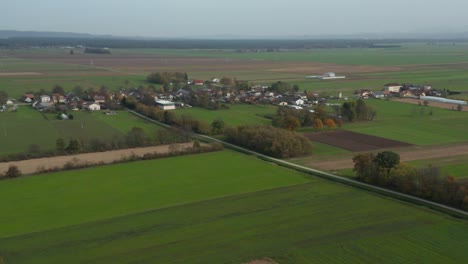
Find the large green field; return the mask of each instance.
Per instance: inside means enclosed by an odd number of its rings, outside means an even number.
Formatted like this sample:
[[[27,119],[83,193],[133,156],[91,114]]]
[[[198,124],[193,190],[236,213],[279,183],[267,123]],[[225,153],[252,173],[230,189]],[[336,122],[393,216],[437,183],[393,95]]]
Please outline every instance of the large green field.
[[[420,106],[406,103],[383,100],[369,100],[365,101],[370,105],[375,106],[377,113],[375,120],[370,122],[358,122],[345,124],[343,128],[348,130],[392,139],[418,145],[433,145],[468,141],[468,135],[466,132],[468,129],[468,112],[461,112],[428,106],[428,107]]]
[[[89,112],[73,112],[74,120],[58,120],[54,114],[44,114],[36,110],[29,106],[22,106],[14,113],[0,112],[0,155],[20,153],[27,152],[32,144],[36,144],[43,150],[51,150],[55,149],[56,140],[59,138],[66,140],[73,138],[81,139],[86,142],[93,139],[111,140],[116,136],[122,136],[132,129],[132,127],[141,127],[150,135],[160,127],[136,117],[127,112],[123,111],[118,112],[117,115],[108,116],[100,112],[93,113]]]
[[[178,56],[211,57],[218,58],[241,59],[271,60],[276,61],[299,61],[359,65],[407,65],[430,64],[457,63],[468,62],[466,56],[468,53],[468,44],[464,43],[457,43],[454,45],[451,43],[441,43],[439,46],[429,45],[425,43],[404,43],[401,48],[381,48],[369,49],[357,48],[315,49],[296,51],[242,53],[231,50],[178,50],[156,49],[124,50],[120,52],[137,52],[151,54]]]
[[[453,176],[457,178],[468,178],[468,155],[461,155],[463,156],[448,157],[435,159],[425,160],[421,160],[409,162],[411,164],[419,167],[428,166],[435,166],[439,167],[444,175],[449,175]]]
[[[282,80],[297,84],[303,89],[316,91],[326,94],[336,95],[340,91],[346,94],[350,94],[357,89],[365,89],[380,90],[385,83],[392,82],[424,84],[431,84],[436,88],[465,91],[468,84],[468,77],[466,77],[468,44],[464,43],[441,43],[440,46],[428,45],[424,43],[404,43],[401,48],[381,49],[316,49],[296,51],[278,52],[240,53],[230,50],[176,50],[154,49],[116,49],[109,58],[116,58],[116,70],[91,66],[29,59],[19,59],[13,57],[28,54],[58,56],[63,56],[64,50],[47,49],[8,51],[13,58],[9,57],[0,58],[0,72],[37,72],[43,75],[35,76],[16,76],[0,77],[0,90],[6,90],[15,98],[30,90],[44,89],[48,90],[56,84],[60,85],[69,90],[77,85],[87,88],[92,87],[98,88],[103,85],[115,89],[122,87],[135,87],[148,84],[145,80],[145,75],[151,71],[168,71],[169,69],[153,69],[149,68],[139,69],[138,65],[124,64],[118,56],[131,56],[137,54],[145,54],[172,57],[182,57],[239,59],[248,65],[249,61],[257,60],[271,61],[272,69],[265,68],[259,69],[242,70],[242,67],[232,70],[228,63],[225,70],[222,66],[207,70],[192,66],[188,73],[191,78],[209,79],[215,76],[229,76],[257,83],[270,83],[278,80]],[[324,72],[289,71],[290,64],[281,68],[282,63],[292,62],[304,63],[329,63],[348,67],[336,69],[348,75],[348,79],[331,81],[307,80],[303,77],[312,74],[320,74]],[[369,65],[369,72],[348,74],[347,70],[352,71],[352,65]],[[188,71],[183,65],[170,65],[170,70]],[[136,69],[141,75],[126,74],[125,72],[132,73]],[[372,70],[372,66],[379,66],[379,71]],[[397,66],[390,70],[385,70],[387,66]],[[154,62],[161,61],[159,57]]]
[[[270,257],[281,263],[463,263],[468,257],[468,222],[456,219],[424,209],[292,171],[231,151],[124,164],[15,179],[0,182],[0,253],[6,263],[236,263],[263,257]]]

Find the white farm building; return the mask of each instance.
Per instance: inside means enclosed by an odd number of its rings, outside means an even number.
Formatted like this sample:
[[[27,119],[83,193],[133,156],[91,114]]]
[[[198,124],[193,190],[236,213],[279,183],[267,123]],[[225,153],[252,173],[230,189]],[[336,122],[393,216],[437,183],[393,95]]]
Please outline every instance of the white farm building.
[[[176,109],[175,105],[176,104],[170,101],[162,100],[155,100],[156,104],[160,109],[165,110],[172,110]]]
[[[327,72],[322,75],[306,76],[306,78],[311,79],[331,80],[334,79],[344,79],[347,77],[345,76],[338,76],[333,72]]]

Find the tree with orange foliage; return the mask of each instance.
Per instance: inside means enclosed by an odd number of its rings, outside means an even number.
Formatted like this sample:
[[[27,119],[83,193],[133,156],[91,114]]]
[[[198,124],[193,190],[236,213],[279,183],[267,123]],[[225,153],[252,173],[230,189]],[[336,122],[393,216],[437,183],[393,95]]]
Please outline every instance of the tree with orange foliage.
[[[322,129],[323,127],[323,121],[322,123],[321,119],[317,118],[314,120],[314,127],[317,129]]]
[[[334,128],[336,125],[334,120],[329,118],[325,120],[325,122],[328,128]]]

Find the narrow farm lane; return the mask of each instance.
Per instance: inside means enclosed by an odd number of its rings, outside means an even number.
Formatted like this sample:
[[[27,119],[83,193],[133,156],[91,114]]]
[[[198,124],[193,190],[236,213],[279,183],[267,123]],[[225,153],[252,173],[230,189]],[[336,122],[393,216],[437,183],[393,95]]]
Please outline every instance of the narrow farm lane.
[[[417,150],[399,151],[400,157],[401,162],[405,162],[417,160],[425,160],[430,159],[447,157],[464,155],[468,154],[468,143],[464,143],[454,146],[447,146],[435,147],[424,149]],[[316,168],[329,171],[343,169],[352,168],[353,166],[352,157],[345,157],[347,158],[334,159],[330,159],[319,161],[311,161],[306,163],[306,165]]]
[[[50,169],[57,168],[61,168],[68,162],[73,162],[76,164],[85,164],[89,163],[96,164],[100,163],[105,164],[109,164],[127,157],[130,157],[134,155],[140,157],[146,154],[155,153],[168,153],[171,149],[170,145],[160,145],[162,146],[157,146],[137,148],[117,150],[102,152],[77,154],[77,155],[58,156],[54,157],[43,158],[19,161],[0,163],[0,172],[5,172],[10,165],[17,165],[23,174],[29,174],[36,173],[39,168]],[[174,144],[179,149],[186,149],[192,147],[193,143],[184,143],[180,144]]]

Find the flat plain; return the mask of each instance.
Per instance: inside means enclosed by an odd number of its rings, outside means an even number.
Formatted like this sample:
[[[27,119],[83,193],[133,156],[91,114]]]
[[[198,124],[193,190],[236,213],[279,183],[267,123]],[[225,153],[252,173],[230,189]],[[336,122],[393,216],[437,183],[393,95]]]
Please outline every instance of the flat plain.
[[[0,182],[1,209],[3,213],[0,230],[0,253],[7,263],[84,263],[223,263],[237,263],[269,256],[280,263],[395,263],[460,263],[467,258],[468,229],[466,222],[410,205],[292,171],[231,151],[223,152],[132,163],[44,175]],[[13,195],[17,196],[14,204],[6,201]]]
[[[36,145],[42,150],[54,150],[56,146],[56,140],[61,137],[67,142],[70,138],[74,138],[88,142],[93,139],[99,139],[107,142],[118,136],[122,137],[134,127],[139,127],[145,130],[148,136],[152,136],[154,132],[161,128],[151,123],[140,119],[125,111],[118,111],[116,115],[105,115],[101,112],[96,113],[84,112],[72,112],[74,120],[59,120],[55,114],[46,114],[38,111],[29,106],[20,106],[17,112],[8,113],[4,112],[0,112],[0,155],[16,154],[29,151],[31,145]]]
[[[280,264],[334,263],[464,263],[468,257],[468,225],[466,220],[457,219],[422,208],[296,172],[238,153],[225,151],[212,153],[107,166],[0,181],[0,254],[7,263],[240,263],[269,256]],[[447,43],[434,46],[423,43],[405,43],[402,48],[382,49],[316,49],[304,51],[240,53],[230,50],[116,50],[110,55],[69,54],[66,49],[0,50],[0,88],[16,99],[27,91],[43,89],[49,90],[55,85],[61,85],[68,91],[78,84],[84,88],[105,86],[113,90],[149,85],[145,80],[147,73],[159,71],[186,71],[190,78],[233,77],[253,83],[268,84],[280,80],[298,84],[301,90],[315,91],[323,95],[337,95],[339,91],[350,97],[356,89],[380,90],[388,82],[426,84],[461,92],[460,97],[466,96],[468,81],[468,45]],[[415,145],[410,148],[446,148],[467,143],[467,113],[382,100],[368,100],[378,110],[375,121],[346,124],[342,129],[404,142]],[[17,113],[0,113],[0,155],[25,150],[33,143],[45,148],[53,148],[57,137],[122,135],[133,126],[141,126],[150,134],[154,126],[125,113],[113,116],[91,113],[76,113],[74,121],[59,121],[22,106]],[[228,110],[215,111],[196,108],[184,109],[176,114],[193,116],[209,123],[218,117],[230,125],[269,123],[262,115],[274,113],[276,107],[268,106],[235,105]],[[468,160],[466,155],[418,161],[414,165],[440,164],[444,172],[463,178]],[[313,158],[330,161],[351,156],[353,152],[314,141]],[[304,79],[306,75],[322,74],[329,71],[348,76],[347,80],[325,81]]]

